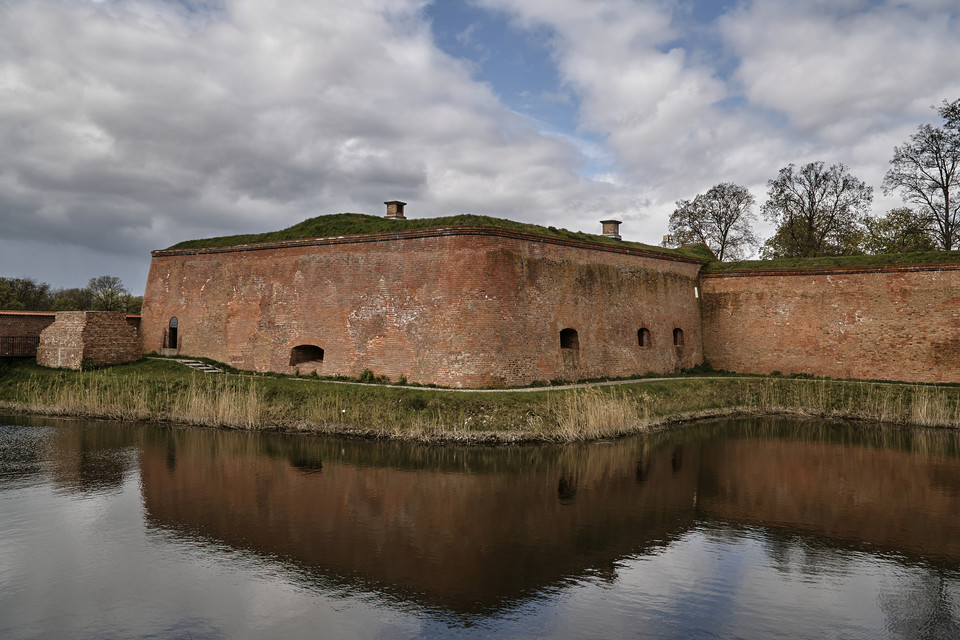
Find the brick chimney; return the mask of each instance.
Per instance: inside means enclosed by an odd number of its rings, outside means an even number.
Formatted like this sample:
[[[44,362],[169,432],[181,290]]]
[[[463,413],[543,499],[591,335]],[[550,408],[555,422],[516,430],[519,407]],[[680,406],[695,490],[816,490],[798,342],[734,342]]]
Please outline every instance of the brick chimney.
[[[619,232],[620,220],[601,220],[602,228],[602,236],[618,240],[622,240],[621,236]]]
[[[407,203],[400,201],[388,201],[384,203],[387,207],[386,216],[387,219],[397,219],[401,220],[406,219],[404,215],[404,208]]]

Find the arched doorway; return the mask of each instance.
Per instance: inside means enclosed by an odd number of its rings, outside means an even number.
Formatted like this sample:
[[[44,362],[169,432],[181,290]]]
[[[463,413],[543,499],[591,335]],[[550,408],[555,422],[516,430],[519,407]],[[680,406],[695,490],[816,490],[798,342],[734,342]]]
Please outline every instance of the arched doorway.
[[[172,317],[169,322],[167,334],[167,339],[164,348],[174,349],[174,350],[178,349],[178,321],[177,317]]]

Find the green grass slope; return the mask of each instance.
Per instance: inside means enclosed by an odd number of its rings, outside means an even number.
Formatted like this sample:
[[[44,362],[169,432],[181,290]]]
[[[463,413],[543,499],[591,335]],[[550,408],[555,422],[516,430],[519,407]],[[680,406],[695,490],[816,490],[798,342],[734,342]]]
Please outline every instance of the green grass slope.
[[[215,247],[315,238],[459,226],[489,227],[584,242],[621,246],[667,254],[709,260],[714,258],[707,248],[701,245],[694,245],[677,250],[639,243],[619,241],[597,235],[512,221],[488,216],[465,214],[445,217],[399,220],[355,213],[341,213],[310,218],[286,229],[267,233],[235,235],[185,241],[171,246],[170,250]]]

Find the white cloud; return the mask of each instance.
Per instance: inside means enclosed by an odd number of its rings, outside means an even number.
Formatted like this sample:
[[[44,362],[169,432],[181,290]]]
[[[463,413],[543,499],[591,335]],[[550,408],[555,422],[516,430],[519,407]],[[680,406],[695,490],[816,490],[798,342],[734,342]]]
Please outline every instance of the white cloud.
[[[161,0],[36,0],[0,6],[0,275],[41,273],[45,253],[12,250],[27,241],[76,260],[60,279],[47,276],[56,286],[75,286],[125,260],[127,285],[136,290],[149,250],[187,238],[281,228],[313,215],[351,210],[380,213],[383,200],[406,199],[411,216],[433,216],[469,211],[591,231],[602,216],[621,216],[626,238],[658,242],[674,203],[726,180],[746,185],[762,201],[766,181],[789,162],[845,162],[856,175],[878,187],[894,145],[935,115],[928,107],[960,96],[960,22],[953,2],[784,1],[744,2],[714,23],[691,28],[691,12],[668,0],[475,0],[476,4],[505,14],[537,38],[552,34],[550,49],[566,95],[575,96],[581,131],[556,132],[511,111],[497,99],[496,87],[474,79],[476,63],[452,59],[436,47],[426,15],[427,0],[289,1],[281,8],[256,0],[169,2]],[[496,55],[497,47],[477,42],[486,55]]]
[[[948,13],[939,10],[915,11],[901,5],[854,7],[861,10],[850,13],[851,7],[788,2],[756,2],[720,21],[724,37],[742,61],[737,76],[752,104],[784,114],[798,133],[846,144],[873,130],[889,126],[904,118],[929,118],[929,106],[960,93],[960,26]]]
[[[281,11],[266,3],[246,0],[201,5],[193,12],[156,0],[96,4],[84,2],[17,3],[0,7],[0,143],[7,152],[0,159],[0,217],[6,242],[49,239],[103,253],[127,253],[146,263],[148,249],[203,235],[280,228],[312,215],[348,210],[379,213],[384,199],[410,200],[412,215],[440,215],[469,210],[573,226],[581,223],[564,204],[571,200],[618,207],[605,185],[580,178],[576,171],[586,161],[566,142],[543,134],[499,103],[488,86],[471,80],[467,67],[436,49],[419,1],[287,2]],[[0,257],[0,270],[23,271]]]
[[[846,0],[744,2],[709,26],[692,29],[688,10],[668,2],[505,0],[477,0],[480,4],[510,13],[521,24],[546,24],[555,31],[554,54],[564,81],[577,92],[581,101],[581,126],[607,134],[607,144],[620,160],[621,182],[648,201],[650,216],[664,228],[675,199],[688,198],[721,181],[734,181],[751,188],[762,202],[767,182],[783,165],[820,160],[846,163],[856,175],[879,187],[894,145],[904,140],[920,122],[934,119],[930,106],[960,96],[960,28],[955,3]],[[878,193],[875,208],[879,212],[898,203]]]

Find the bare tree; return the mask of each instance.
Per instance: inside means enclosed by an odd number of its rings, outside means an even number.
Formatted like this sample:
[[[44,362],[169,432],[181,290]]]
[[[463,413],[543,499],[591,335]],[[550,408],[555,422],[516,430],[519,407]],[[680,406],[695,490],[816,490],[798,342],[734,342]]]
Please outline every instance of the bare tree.
[[[864,231],[863,222],[872,201],[872,188],[850,174],[844,164],[835,164],[826,169],[823,161],[809,163],[798,169],[792,164],[780,170],[777,178],[768,182],[768,198],[763,207],[764,216],[777,226],[774,236],[767,240],[761,252],[762,257],[808,257],[859,253]]]
[[[707,245],[719,260],[744,258],[749,254],[751,248],[757,244],[757,239],[751,229],[756,217],[752,210],[756,198],[744,187],[730,183],[721,183],[711,188],[704,194],[698,194],[692,201],[684,200],[677,201],[677,207],[670,217],[669,226],[670,237],[677,244],[700,242]]]
[[[945,122],[941,128],[925,124],[920,126],[907,143],[895,148],[890,168],[885,176],[883,184],[884,193],[898,191],[905,201],[918,205],[931,215],[934,223],[934,230],[938,243],[943,250],[952,250],[960,240],[958,225],[960,220],[960,115],[960,98],[951,103],[945,102],[937,110]]]

